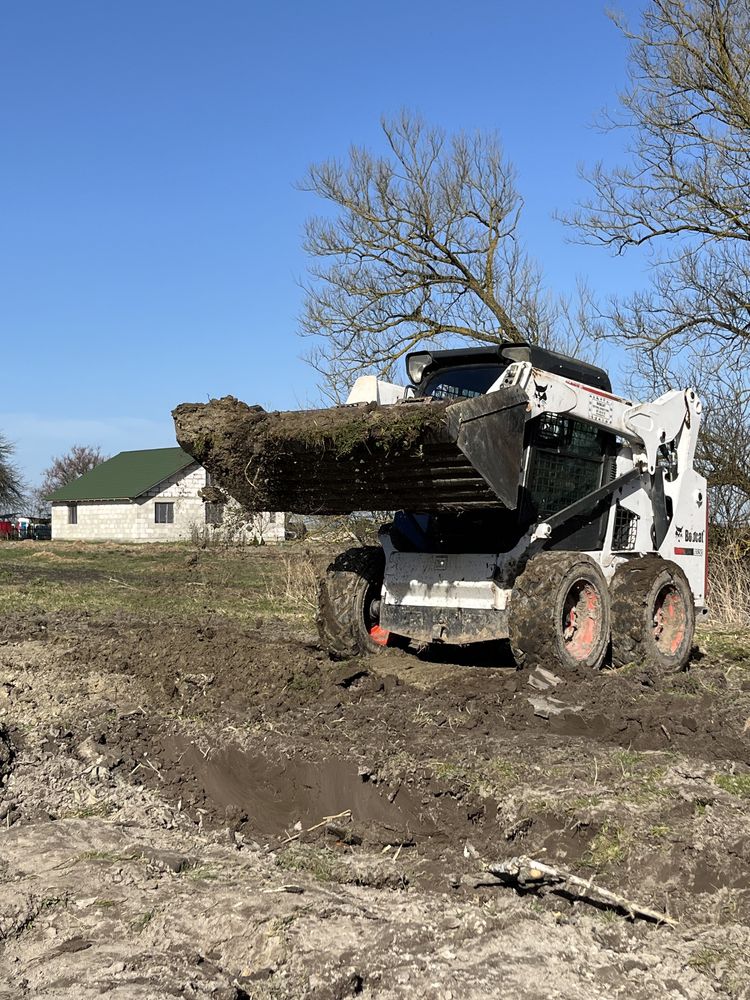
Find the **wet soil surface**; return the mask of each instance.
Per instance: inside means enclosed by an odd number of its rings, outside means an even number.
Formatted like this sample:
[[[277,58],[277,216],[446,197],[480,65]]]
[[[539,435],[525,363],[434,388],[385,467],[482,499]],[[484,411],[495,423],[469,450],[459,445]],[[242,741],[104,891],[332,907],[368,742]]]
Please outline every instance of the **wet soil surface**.
[[[750,662],[745,645],[699,643],[689,671],[663,679],[637,668],[591,676],[516,672],[502,643],[476,650],[386,651],[381,656],[334,664],[321,652],[309,627],[265,619],[247,627],[214,615],[200,621],[67,612],[7,616],[0,636],[0,997],[347,997],[697,998],[750,996]],[[555,894],[503,887],[484,868],[517,854],[569,870],[679,921],[674,929]]]

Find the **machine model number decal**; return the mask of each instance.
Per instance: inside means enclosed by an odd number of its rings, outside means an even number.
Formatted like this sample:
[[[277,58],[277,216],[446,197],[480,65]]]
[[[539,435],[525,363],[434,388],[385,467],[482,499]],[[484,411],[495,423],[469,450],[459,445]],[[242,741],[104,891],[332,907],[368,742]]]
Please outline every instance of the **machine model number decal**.
[[[613,402],[607,398],[590,395],[588,398],[588,414],[590,419],[599,423],[611,424],[613,420]]]
[[[703,548],[692,548],[680,547],[674,546],[674,555],[691,556],[703,556]]]

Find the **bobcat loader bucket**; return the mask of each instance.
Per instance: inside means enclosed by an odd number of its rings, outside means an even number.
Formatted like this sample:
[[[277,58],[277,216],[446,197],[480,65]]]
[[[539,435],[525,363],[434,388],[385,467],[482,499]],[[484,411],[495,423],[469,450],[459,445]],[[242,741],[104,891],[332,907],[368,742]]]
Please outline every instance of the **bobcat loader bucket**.
[[[527,397],[519,387],[504,387],[494,392],[452,403],[425,398],[389,405],[366,403],[315,410],[268,413],[229,397],[202,404],[182,404],[173,411],[178,443],[206,468],[215,484],[252,511],[282,510],[301,514],[340,514],[358,511],[406,509],[417,513],[489,507],[516,508],[522,460]]]

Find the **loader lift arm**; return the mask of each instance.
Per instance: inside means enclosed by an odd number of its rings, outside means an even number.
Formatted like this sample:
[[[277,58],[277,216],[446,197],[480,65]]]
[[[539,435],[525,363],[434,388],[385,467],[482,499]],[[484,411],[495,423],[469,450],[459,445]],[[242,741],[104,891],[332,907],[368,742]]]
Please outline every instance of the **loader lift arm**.
[[[607,500],[612,494],[637,478],[641,475],[640,469],[634,468],[616,478],[545,519],[543,525],[549,528],[549,533],[576,517],[592,513],[602,501]]]
[[[672,390],[650,403],[634,403],[624,398],[552,373],[535,369],[527,362],[517,362],[510,365],[492,388],[521,386],[529,398],[529,419],[547,413],[564,414],[606,429],[630,441],[634,446],[634,461],[644,466],[652,477],[656,471],[660,449],[671,444],[687,430],[685,453],[682,457],[685,464],[693,464],[701,404],[694,389],[682,391]]]
[[[604,500],[639,476],[643,476],[643,487],[649,496],[653,513],[652,543],[656,550],[660,549],[667,534],[674,505],[665,488],[665,472],[676,479],[682,469],[692,468],[700,422],[701,404],[694,389],[668,392],[651,403],[637,403],[560,375],[536,369],[529,362],[516,362],[509,366],[492,389],[514,386],[523,388],[529,400],[529,419],[552,413],[578,419],[611,432],[631,443],[633,467],[611,481],[544,519],[536,528],[533,539],[548,538],[554,530],[577,517],[593,512]]]

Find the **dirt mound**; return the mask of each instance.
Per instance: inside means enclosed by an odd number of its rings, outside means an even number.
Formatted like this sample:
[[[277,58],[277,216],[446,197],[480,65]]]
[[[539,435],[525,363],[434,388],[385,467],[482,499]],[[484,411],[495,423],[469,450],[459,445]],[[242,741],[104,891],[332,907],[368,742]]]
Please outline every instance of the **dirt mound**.
[[[372,403],[315,410],[267,413],[259,406],[248,406],[230,396],[203,404],[182,404],[173,411],[178,443],[210,471],[214,481],[251,511],[283,509],[295,513],[333,514],[376,509],[416,509],[424,511],[498,506],[499,501],[515,508],[527,397],[518,387],[506,387],[483,397],[455,402],[424,399],[383,406]],[[492,456],[487,457],[486,439],[494,441]],[[473,426],[468,432],[463,422],[470,419]],[[476,431],[481,420],[482,434]]]
[[[209,715],[255,722],[264,714],[280,712],[290,705],[303,705],[320,695],[327,677],[323,654],[315,647],[289,638],[285,623],[265,624],[262,630],[226,622],[199,624],[175,620],[146,623],[125,616],[110,621],[91,623],[64,655],[64,660],[72,670],[97,671],[105,670],[137,678],[157,703],[202,717]]]

